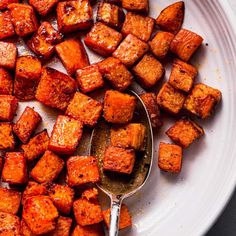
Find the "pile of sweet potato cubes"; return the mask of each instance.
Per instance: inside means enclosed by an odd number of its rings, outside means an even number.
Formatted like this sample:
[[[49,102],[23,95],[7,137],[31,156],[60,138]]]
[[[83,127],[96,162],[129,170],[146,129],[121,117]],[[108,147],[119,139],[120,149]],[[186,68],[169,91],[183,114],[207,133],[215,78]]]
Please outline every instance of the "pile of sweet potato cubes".
[[[92,184],[100,181],[97,157],[90,156],[79,156],[73,155],[82,137],[83,127],[93,128],[102,115],[106,121],[116,125],[111,131],[111,144],[106,151],[103,164],[105,170],[125,174],[132,173],[135,157],[135,151],[141,149],[145,135],[145,127],[140,124],[131,123],[136,104],[136,98],[124,92],[135,80],[145,89],[153,91],[165,72],[163,61],[171,60],[172,68],[168,82],[164,83],[159,91],[145,93],[141,95],[149,113],[154,131],[158,130],[162,124],[159,112],[163,111],[179,118],[183,112],[204,119],[211,115],[215,106],[221,99],[220,91],[201,83],[194,83],[198,70],[188,62],[202,42],[202,37],[192,31],[181,28],[184,18],[184,2],[177,2],[167,7],[154,19],[148,16],[149,6],[148,0],[108,0],[95,3],[88,0],[29,0],[29,4],[21,3],[16,0],[0,0],[0,146],[2,154],[0,161],[2,183],[9,183],[9,188],[0,187],[0,235],[19,235],[30,236],[34,235],[75,236],[99,236],[104,235],[102,220],[109,228],[110,209],[102,210],[98,200],[98,191]],[[175,144],[160,143],[158,159],[159,167],[164,171],[180,173],[182,162],[182,150],[204,134],[203,130],[196,122],[189,118],[181,118],[165,132]],[[36,108],[26,107],[19,119],[13,122],[19,101],[36,100],[49,107],[60,111],[51,135],[45,129],[35,135],[35,131],[42,119]],[[16,37],[22,37],[34,56],[30,55],[17,56]],[[68,74],[44,66],[57,53]],[[126,204],[121,208],[120,229],[131,226],[131,217]],[[90,96],[91,92],[103,88],[105,84],[111,88],[106,91],[103,104]],[[106,58],[95,64],[91,64],[86,52],[84,44],[94,52]],[[56,10],[57,29],[43,19]],[[65,168],[66,177],[64,185],[56,180]],[[80,38],[69,34],[73,32],[85,32],[84,43]],[[97,9],[96,23],[93,17],[93,12]]]

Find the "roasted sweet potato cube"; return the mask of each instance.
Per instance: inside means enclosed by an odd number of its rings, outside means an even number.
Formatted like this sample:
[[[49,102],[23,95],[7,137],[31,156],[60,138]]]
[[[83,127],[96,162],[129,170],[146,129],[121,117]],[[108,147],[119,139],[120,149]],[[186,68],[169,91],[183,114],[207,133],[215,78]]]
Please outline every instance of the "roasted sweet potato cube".
[[[59,1],[60,0],[29,0],[29,4],[34,7],[34,8],[38,13],[39,14],[42,16],[46,16],[53,8]]]
[[[13,117],[14,118],[16,110],[18,106],[18,99],[11,95],[0,95],[0,120],[3,121],[12,121]]]
[[[83,226],[77,225],[74,230],[72,234],[72,236],[105,236],[105,234],[101,223],[97,224],[87,226]]]
[[[177,90],[169,84],[167,83],[165,83],[160,90],[157,96],[157,102],[160,107],[168,112],[172,113],[173,114],[178,114],[182,108],[184,104],[185,98],[184,94]]]
[[[76,83],[74,79],[67,75],[52,68],[47,67],[42,69],[42,73],[39,84],[36,91],[36,99],[46,105],[55,108],[62,110],[65,110],[69,103],[69,102],[76,90]]]
[[[34,11],[32,7],[28,5],[19,3],[13,3],[8,5],[8,8],[11,12],[12,20],[15,30],[16,34],[21,37],[24,37],[29,35],[36,31],[38,27],[38,22]]]
[[[71,154],[75,151],[78,144],[82,136],[82,130],[83,126],[82,122],[73,118],[71,118],[67,116],[59,115],[53,128],[52,134],[50,138],[48,148],[53,151],[60,154]]]
[[[57,207],[58,211],[64,214],[69,214],[73,203],[74,195],[74,190],[66,185],[52,184],[50,185],[49,186],[49,195],[53,202],[56,207]]]
[[[26,236],[35,236],[35,233],[34,235],[28,226],[23,219],[22,221],[21,219],[20,232],[21,234],[19,235]]]
[[[0,212],[4,212],[13,214],[17,214],[18,211],[20,206],[21,198],[21,193],[16,191],[0,187]]]
[[[34,234],[42,234],[47,233],[55,229],[56,225],[56,220],[59,216],[58,212],[56,208],[53,204],[51,200],[48,196],[33,196],[35,197],[28,198],[25,203],[23,207],[23,210],[22,217],[30,229]]]
[[[46,151],[48,147],[49,137],[47,131],[48,130],[44,130],[32,138],[31,138],[27,144],[24,144],[20,147],[23,149],[25,157],[28,161],[31,161],[35,159],[41,155]]]
[[[79,39],[69,39],[55,46],[58,55],[66,69],[69,75],[74,75],[77,69],[80,69],[89,65],[89,60],[86,52],[84,47],[82,43]]]
[[[147,14],[149,10],[149,0],[122,0],[122,7],[129,11],[133,11]]]
[[[195,33],[189,30],[185,29],[181,29],[176,35],[172,41],[170,46],[170,50],[175,54],[181,59],[186,62],[189,61],[189,60],[202,43],[203,39],[202,37]]]
[[[0,3],[0,9],[1,11],[7,9],[8,4],[14,3],[18,3],[20,1],[18,0],[1,0]]]
[[[64,161],[51,151],[46,151],[45,153],[40,159],[37,163],[35,167],[32,169],[30,174],[33,179],[40,183],[48,183],[54,181],[58,176],[62,170],[64,166]]]
[[[87,29],[91,27],[93,23],[92,8],[90,4],[89,0],[81,0],[75,1],[71,0],[73,1],[67,1],[59,2],[57,6],[57,19],[58,27],[60,32],[65,33],[72,32],[78,30],[83,30]]]
[[[112,57],[109,57],[99,63],[99,69],[105,79],[109,81],[114,88],[120,91],[123,91],[127,89],[131,84],[133,80],[133,76],[132,75],[129,71],[123,64],[120,60]]]
[[[50,23],[46,22],[43,22],[38,29],[27,43],[28,47],[40,58],[44,60],[45,60],[51,57],[55,50],[55,45],[61,41],[62,39],[62,35],[55,30]]]
[[[100,88],[103,87],[104,83],[102,76],[102,75],[100,72],[97,64],[93,64],[82,69],[80,69],[76,71],[76,77],[78,84],[79,89],[84,93],[88,93]]]
[[[199,83],[194,86],[190,94],[188,95],[184,104],[184,109],[197,116],[203,119],[209,117],[212,113],[216,104],[220,102],[221,98],[221,92],[217,89],[211,87],[201,83]]]
[[[6,155],[5,161],[2,172],[2,177],[3,181],[12,184],[23,184],[27,182],[28,178],[27,171],[27,167],[26,160],[23,153],[19,152],[7,152]]]
[[[157,32],[157,33],[154,37],[149,43],[150,49],[153,54],[159,59],[164,59],[167,55],[169,51],[170,47],[170,45],[175,35],[169,32]]]
[[[10,150],[14,149],[15,145],[15,142],[13,134],[13,128],[12,124],[8,123],[2,122],[0,124],[0,150]]]
[[[69,186],[77,186],[82,184],[91,183],[95,183],[99,181],[100,179],[98,165],[97,159],[95,157],[91,156],[72,156],[74,157],[70,157],[67,161],[67,182]]]
[[[0,213],[0,235],[5,236],[16,236],[21,235],[20,232],[20,219],[19,217],[12,214],[1,212]]]
[[[125,18],[125,15],[122,9],[118,6],[105,2],[100,2],[98,6],[97,15],[97,21],[103,22],[105,24],[113,28],[120,29]]]
[[[85,43],[90,49],[103,56],[108,56],[112,54],[116,49],[122,39],[122,34],[106,25],[100,22],[97,22],[92,28],[90,32],[85,36],[84,41]]]
[[[129,12],[128,12],[125,17],[125,20],[121,30],[122,34],[126,36],[129,34],[131,34],[144,41],[147,42],[150,38],[153,31],[154,25],[154,19],[150,17],[143,16],[135,13]]]
[[[0,95],[12,95],[13,89],[13,80],[11,74],[5,69],[1,67],[0,68]]]
[[[148,44],[139,39],[133,35],[131,34],[130,34],[126,36],[126,37],[121,43],[113,54],[112,53],[113,57],[118,58],[122,63],[128,67],[130,67],[138,60],[147,52],[149,48]]]
[[[159,147],[158,160],[158,165],[160,169],[167,172],[178,173],[181,171],[182,161],[182,149],[180,146],[173,144],[169,144],[161,142],[160,143]]]
[[[0,12],[0,40],[10,37],[14,35],[15,35],[15,33],[13,25],[11,21],[11,15],[10,11],[6,11],[4,12]]]
[[[27,106],[16,123],[13,127],[13,130],[14,132],[23,143],[27,143],[31,135],[37,127],[41,120],[42,119],[40,115],[32,108]]]
[[[106,121],[111,122],[109,123],[123,124],[127,123],[131,121],[133,117],[134,111],[136,107],[136,102],[137,102],[135,97],[127,94],[121,93],[117,91],[112,90],[108,90],[105,94],[104,103],[103,115]]]
[[[154,86],[162,77],[165,71],[164,68],[160,62],[151,55],[150,54],[146,54],[141,60],[138,64],[133,67],[132,70],[136,76],[136,77],[140,83],[141,84],[146,88],[149,88]]]
[[[14,70],[16,62],[17,53],[17,49],[15,44],[14,43],[6,42],[0,42],[0,66],[5,68],[7,69]]]
[[[129,212],[128,207],[124,204],[122,204],[120,213],[120,217],[119,228],[120,230],[128,227],[132,226],[132,218]],[[110,222],[110,209],[108,209],[103,211],[103,216],[105,223],[107,227],[108,228],[109,228]]]
[[[68,217],[66,217],[60,216],[57,221],[55,230],[49,235],[56,236],[69,236],[70,234],[70,230],[72,223],[72,219]]]

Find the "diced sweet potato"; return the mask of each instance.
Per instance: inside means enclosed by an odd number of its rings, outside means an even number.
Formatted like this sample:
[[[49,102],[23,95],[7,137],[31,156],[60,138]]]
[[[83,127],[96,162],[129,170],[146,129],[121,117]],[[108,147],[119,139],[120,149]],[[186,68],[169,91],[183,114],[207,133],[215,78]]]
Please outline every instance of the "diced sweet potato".
[[[118,47],[113,54],[113,57],[118,58],[122,63],[128,67],[132,66],[135,62],[139,59],[147,52],[149,48],[148,44],[147,44],[133,35],[131,34],[130,34],[126,36],[126,37],[121,43]]]
[[[13,25],[11,21],[11,16],[10,11],[6,11],[4,12],[0,12],[0,40],[10,37],[14,35],[15,35],[15,33]]]
[[[212,113],[216,104],[220,102],[221,98],[221,92],[217,89],[211,87],[201,83],[199,83],[194,86],[190,94],[188,95],[184,104],[184,109],[197,116],[203,119],[209,117]]]
[[[13,80],[11,74],[5,69],[1,67],[0,68],[0,95],[12,95],[13,89]]]
[[[133,96],[126,94],[118,92],[119,91],[107,90],[105,94],[103,115],[106,121],[111,122],[109,123],[124,124],[129,122],[132,120],[134,112],[136,105],[136,98]]]
[[[103,22],[105,24],[113,28],[120,29],[125,18],[125,15],[122,9],[118,6],[108,3],[104,2],[100,2],[98,6],[97,15],[97,21]]]
[[[57,221],[55,230],[51,232],[50,236],[69,236],[70,234],[70,230],[72,223],[72,219],[68,217],[66,217],[60,216]]]
[[[53,151],[60,154],[73,154],[82,136],[82,131],[83,125],[81,121],[71,118],[67,116],[59,115],[55,124],[53,128],[52,134],[50,138],[48,148]]]
[[[179,173],[181,171],[182,161],[182,149],[180,146],[172,144],[168,144],[161,142],[159,146],[158,163],[159,168],[164,171],[175,173]]]
[[[39,84],[36,91],[36,99],[46,105],[55,108],[62,110],[65,110],[69,103],[69,102],[76,90],[76,84],[74,79],[67,75],[54,69],[47,67],[42,69],[42,73]]]
[[[1,11],[7,9],[8,4],[14,3],[18,3],[20,1],[18,0],[1,0],[0,3],[0,9]]]
[[[72,234],[72,236],[105,236],[105,234],[102,226],[100,222],[99,224],[96,224],[87,226],[83,226],[77,225],[74,230]]]
[[[170,50],[175,54],[181,59],[186,62],[188,61],[199,47],[201,44],[203,40],[203,38],[197,34],[189,30],[185,29],[181,29],[177,34],[172,41],[170,46]]]
[[[134,66],[132,70],[136,76],[136,77],[138,80],[144,87],[149,88],[154,86],[162,77],[165,71],[164,68],[160,62],[151,55],[150,54],[146,54],[136,66]]]
[[[62,39],[62,35],[55,30],[50,23],[46,22],[43,22],[35,33],[27,43],[27,46],[40,58],[44,60],[45,60],[51,57],[55,50],[55,45],[61,41]]]
[[[49,186],[49,195],[57,209],[58,209],[58,211],[64,214],[69,214],[73,203],[74,197],[74,190],[66,185],[52,184]]]
[[[19,235],[24,236],[37,236],[34,234],[33,233],[23,219],[21,221],[20,233],[22,233]]]
[[[45,130],[43,131],[31,138],[27,144],[24,144],[20,147],[23,149],[25,157],[28,161],[34,160],[35,159],[41,155],[46,151],[48,147],[49,137],[47,131],[48,130]]]
[[[98,165],[97,159],[95,157],[89,156],[72,156],[74,157],[70,157],[67,161],[67,182],[69,186],[77,186],[82,184],[91,183],[95,183],[99,181],[100,179]]]
[[[76,222],[80,225],[82,226],[91,225],[98,223],[99,223],[103,220],[101,207],[99,204],[97,196],[98,194],[97,189],[93,188],[95,189],[85,190],[88,191],[95,192],[95,198],[89,199],[83,196],[83,193],[81,198],[76,200],[73,204],[73,210]]]
[[[175,34],[179,31],[182,25],[184,17],[184,14],[185,6],[183,1],[178,1],[180,2],[176,2],[170,5],[161,11],[160,15],[157,17],[156,22],[156,23],[161,29],[172,33]]]
[[[37,127],[41,120],[41,117],[34,109],[27,106],[24,111],[21,115],[19,119],[13,127],[13,130],[14,132],[23,143],[27,143],[31,135]]]
[[[78,70],[76,72],[76,77],[78,84],[79,89],[84,93],[88,93],[100,88],[103,87],[104,83],[102,76],[102,75],[99,70],[98,65],[94,64]]]
[[[15,44],[14,43],[6,42],[0,42],[0,66],[1,66],[7,69],[14,70],[16,62],[17,52],[17,48]]]
[[[59,1],[60,0],[29,0],[29,4],[33,6],[38,13],[39,14],[42,16],[46,16],[53,8]]]
[[[121,30],[122,34],[126,36],[129,34],[131,34],[144,41],[147,42],[150,38],[153,31],[154,25],[154,19],[150,17],[143,16],[135,13],[129,12],[126,15],[124,23]]]
[[[124,204],[122,204],[120,213],[120,217],[119,228],[120,230],[128,227],[132,226],[132,219],[127,206]],[[107,227],[108,228],[109,228],[110,222],[110,209],[108,209],[103,211],[103,216],[105,223]]]
[[[26,160],[23,153],[17,152],[7,152],[6,155],[5,161],[2,172],[2,180],[5,182],[12,184],[23,184],[27,182],[28,178],[27,171],[27,167]]]
[[[15,142],[13,134],[13,128],[12,124],[8,123],[2,122],[0,124],[0,150],[10,150],[14,149],[15,145]]]
[[[90,32],[85,36],[84,41],[85,43],[90,49],[103,56],[108,56],[112,54],[116,49],[122,39],[122,34],[117,31],[100,22],[97,22],[92,28]]]
[[[40,183],[48,183],[54,181],[58,176],[62,170],[64,165],[64,161],[51,151],[46,151],[45,153],[40,159],[37,163],[35,167],[32,169],[30,174],[33,179]]]
[[[169,51],[170,47],[170,45],[175,35],[169,32],[157,32],[157,33],[154,37],[149,43],[150,49],[153,54],[159,59],[164,59],[167,55]]]
[[[56,208],[53,204],[51,200],[48,196],[33,196],[35,197],[28,198],[25,203],[23,207],[23,211],[22,215],[23,219],[34,234],[42,234],[47,233],[55,229],[56,225],[56,219],[59,217],[58,212]]]
[[[1,212],[0,213],[0,235],[5,236],[19,236],[20,234],[20,219],[19,217],[12,214]]]
[[[123,65],[121,61],[115,58],[111,57],[109,57],[99,63],[99,69],[105,79],[109,81],[114,88],[120,91],[123,91],[127,89],[131,84],[133,80],[133,76],[132,75],[127,68]]]
[[[12,121],[13,117],[14,118],[16,110],[17,110],[18,104],[18,99],[11,95],[0,95],[0,120],[3,121]]]
[[[93,25],[92,9],[88,0],[79,0],[77,1],[67,1],[59,2],[57,6],[57,19],[58,27],[60,32],[65,33],[72,32],[78,30],[84,30],[89,28]]]
[[[28,5],[19,3],[13,3],[8,5],[8,8],[11,12],[12,20],[15,30],[16,34],[21,37],[24,37],[29,35],[36,31],[38,27],[38,22],[36,16],[32,7]]]
[[[21,193],[16,191],[0,187],[0,212],[4,212],[13,214],[17,214],[18,211],[20,206],[21,198]]]
[[[122,7],[129,11],[132,11],[139,12],[147,14],[149,10],[149,0],[122,0]]]
[[[165,83],[162,87],[157,96],[157,102],[159,106],[168,112],[172,113],[173,114],[178,114],[182,108],[184,104],[185,98],[184,94],[183,94],[167,83]]]
[[[58,55],[66,69],[69,75],[74,75],[77,69],[80,69],[89,65],[89,60],[86,52],[84,47],[82,43],[79,39],[69,39],[55,46]]]

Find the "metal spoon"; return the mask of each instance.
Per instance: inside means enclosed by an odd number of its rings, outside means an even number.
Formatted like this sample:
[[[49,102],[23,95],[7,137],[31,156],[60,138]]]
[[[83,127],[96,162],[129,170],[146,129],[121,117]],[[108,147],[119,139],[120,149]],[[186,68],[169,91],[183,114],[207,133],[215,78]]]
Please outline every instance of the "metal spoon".
[[[153,135],[152,131],[151,124],[148,113],[144,104],[139,96],[135,92],[130,90],[128,93],[136,97],[138,102],[132,122],[141,123],[146,126],[147,134],[145,146],[145,150],[137,155],[135,164],[133,172],[130,176],[125,176],[114,173],[103,172],[102,166],[102,162],[103,156],[106,146],[108,146],[110,141],[109,136],[110,125],[103,120],[100,121],[93,130],[90,142],[90,155],[95,156],[98,158],[101,180],[97,185],[99,189],[106,193],[110,197],[111,201],[111,212],[109,232],[109,236],[117,236],[119,229],[119,219],[121,206],[122,202],[125,198],[129,197],[141,189],[146,182],[149,176],[152,164],[153,156]]]

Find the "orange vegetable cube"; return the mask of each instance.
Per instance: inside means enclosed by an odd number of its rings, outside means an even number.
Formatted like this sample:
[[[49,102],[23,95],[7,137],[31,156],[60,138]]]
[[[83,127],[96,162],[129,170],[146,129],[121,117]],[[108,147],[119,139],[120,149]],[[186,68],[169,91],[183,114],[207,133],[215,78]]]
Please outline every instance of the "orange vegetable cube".
[[[72,236],[105,236],[105,234],[102,226],[100,222],[99,224],[90,225],[86,226],[83,226],[77,225],[74,230],[72,234]]]
[[[13,125],[9,123],[1,122],[0,125],[0,150],[10,150],[14,149],[15,145],[15,142],[13,134]]]
[[[35,236],[35,233],[34,235],[28,226],[22,218],[21,222],[20,229],[21,234],[19,235],[26,236]]]
[[[59,216],[58,221],[57,219],[56,227],[54,231],[52,231],[50,235],[53,236],[69,236],[70,234],[70,230],[72,223],[72,219],[68,217]]]
[[[149,0],[122,0],[122,7],[129,11],[133,11],[147,14],[149,10]]]
[[[0,95],[0,120],[5,121],[12,121],[13,117],[14,118],[16,110],[17,110],[18,104],[18,99],[11,95]]]
[[[45,16],[52,11],[53,7],[60,1],[58,0],[29,0],[29,4],[34,7],[34,8],[41,16]]]
[[[0,213],[0,234],[4,236],[13,236],[17,235],[16,236],[20,235],[20,219],[19,217],[12,214],[1,212]]]
[[[8,71],[1,67],[0,68],[0,94],[3,95],[12,95],[13,89],[13,80],[11,75]]]
[[[0,9],[1,11],[7,9],[8,4],[14,3],[18,3],[20,1],[18,0],[1,0],[0,3]]]
[[[11,21],[11,15],[10,11],[6,10],[8,11],[0,12],[0,38],[1,40],[12,36],[16,34],[15,33],[13,25]]]
[[[0,66],[5,68],[7,69],[14,70],[16,62],[17,52],[17,48],[15,44],[13,43],[8,42],[4,42],[0,41]]]

